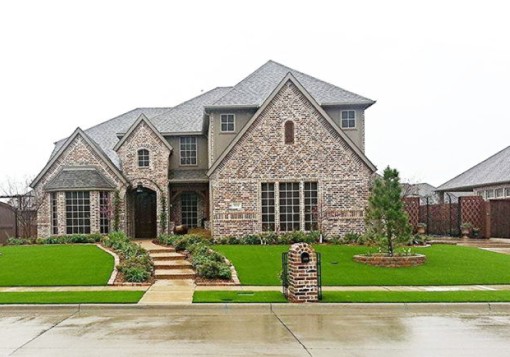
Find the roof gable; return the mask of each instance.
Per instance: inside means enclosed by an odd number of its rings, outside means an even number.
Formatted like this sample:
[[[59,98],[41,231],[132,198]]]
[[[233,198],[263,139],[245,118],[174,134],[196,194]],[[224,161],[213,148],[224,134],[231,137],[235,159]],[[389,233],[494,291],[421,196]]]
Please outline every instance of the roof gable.
[[[312,105],[326,120],[331,126],[347,144],[352,151],[360,158],[369,169],[375,172],[376,168],[364,154],[352,141],[334,122],[329,116],[291,73],[288,73],[272,92],[262,105],[248,122],[236,136],[207,172],[207,175],[210,176],[227,156],[253,124],[286,83],[291,82],[298,88]]]
[[[45,187],[45,191],[85,190],[113,190],[116,186],[111,182],[94,167],[68,167],[62,169]]]
[[[210,107],[250,106],[259,107],[267,99],[274,89],[283,79],[290,72],[302,85],[313,98],[321,105],[362,105],[367,107],[375,103],[374,101],[303,73],[270,60],[236,85],[224,95],[215,102]]]
[[[125,183],[126,179],[115,165],[111,161],[105,154],[101,148],[92,140],[90,138],[82,129],[78,127],[71,136],[69,136],[47,163],[43,169],[36,177],[30,185],[33,189],[55,162],[65,151],[79,135],[90,147],[98,156],[118,177],[121,181]]]
[[[138,127],[142,122],[146,124],[155,134],[170,151],[174,151],[172,147],[164,138],[160,133],[143,113],[142,113],[135,122],[134,122],[126,133],[118,143],[117,143],[113,149],[114,151],[118,151],[119,149],[126,141]]]

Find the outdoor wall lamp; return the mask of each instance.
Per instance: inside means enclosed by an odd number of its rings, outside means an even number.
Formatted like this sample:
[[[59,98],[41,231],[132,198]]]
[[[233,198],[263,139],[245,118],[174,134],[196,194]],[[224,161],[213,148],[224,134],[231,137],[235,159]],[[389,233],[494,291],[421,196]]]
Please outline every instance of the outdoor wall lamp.
[[[137,185],[137,187],[136,192],[139,193],[143,193],[143,186],[141,182],[140,181]]]

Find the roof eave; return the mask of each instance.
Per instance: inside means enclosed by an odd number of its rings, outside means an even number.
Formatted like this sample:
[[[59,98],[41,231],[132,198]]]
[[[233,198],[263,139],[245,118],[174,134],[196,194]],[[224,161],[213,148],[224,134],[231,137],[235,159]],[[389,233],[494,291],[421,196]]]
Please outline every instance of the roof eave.
[[[484,183],[473,185],[462,186],[454,187],[450,187],[444,188],[438,187],[435,192],[464,192],[471,191],[474,189],[487,186],[493,186],[497,185],[510,184],[510,180],[505,180],[507,181],[503,181]]]

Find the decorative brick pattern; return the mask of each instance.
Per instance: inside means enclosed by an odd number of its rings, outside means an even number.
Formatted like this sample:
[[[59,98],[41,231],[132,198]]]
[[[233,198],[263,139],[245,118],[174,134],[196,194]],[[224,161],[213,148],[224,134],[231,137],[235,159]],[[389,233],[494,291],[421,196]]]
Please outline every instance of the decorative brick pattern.
[[[423,265],[426,261],[426,256],[420,254],[408,256],[395,256],[391,257],[380,254],[375,254],[370,256],[362,255],[355,255],[353,258],[354,261],[365,264],[382,267],[396,268],[397,267],[407,267]]]
[[[294,303],[317,302],[319,293],[318,288],[317,256],[312,246],[306,243],[296,243],[291,246],[288,252],[288,300]],[[307,262],[302,262],[302,255],[307,254],[309,261]]]
[[[305,97],[296,86],[289,81],[277,94],[210,177],[211,183],[212,217],[217,218],[212,221],[213,236],[242,235],[261,231],[260,187],[262,182],[318,182],[319,210],[318,214],[321,218],[324,233],[333,235],[342,235],[348,232],[364,232],[364,209],[367,203],[372,172],[352,150],[336,131]],[[295,126],[295,144],[284,144],[284,122],[292,120]],[[229,213],[244,214],[242,222],[237,219],[231,219]],[[241,210],[232,212],[231,203],[241,204]],[[278,211],[275,224],[279,226]]]
[[[161,138],[142,120],[124,142],[117,151],[122,167],[123,173],[128,180],[132,189],[136,189],[137,185],[140,184],[144,187],[155,191],[157,196],[157,231],[162,233],[162,228],[160,220],[162,210],[161,199],[162,195],[167,198],[167,211],[168,209],[168,176],[170,151],[166,145],[161,142]],[[138,150],[146,148],[149,152],[149,167],[138,167]],[[127,205],[129,210],[128,215],[130,219],[127,225],[128,229],[127,232],[130,236],[134,236],[134,204],[132,203]],[[166,226],[168,227],[168,221]]]

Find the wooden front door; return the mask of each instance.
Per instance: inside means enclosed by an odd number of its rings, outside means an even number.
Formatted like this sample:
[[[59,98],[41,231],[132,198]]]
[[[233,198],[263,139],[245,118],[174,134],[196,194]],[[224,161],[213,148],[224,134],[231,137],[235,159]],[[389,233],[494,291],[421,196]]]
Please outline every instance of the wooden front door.
[[[510,200],[490,200],[491,214],[491,236],[497,238],[510,238]]]
[[[136,238],[157,238],[157,219],[156,192],[144,188],[142,192],[135,192],[135,234]]]

